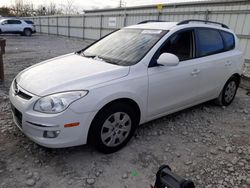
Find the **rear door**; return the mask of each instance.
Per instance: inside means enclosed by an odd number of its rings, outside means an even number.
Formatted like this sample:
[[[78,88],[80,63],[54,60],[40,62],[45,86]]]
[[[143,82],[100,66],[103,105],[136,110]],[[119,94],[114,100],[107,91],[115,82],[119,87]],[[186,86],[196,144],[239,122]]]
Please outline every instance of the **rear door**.
[[[20,31],[18,32],[22,31],[22,22],[19,20],[8,20],[8,22],[10,26],[10,30],[13,32],[17,32]]]
[[[230,74],[230,69],[226,68],[230,65],[230,59],[227,59],[228,55],[225,51],[224,42],[221,34],[219,30],[210,28],[196,28],[195,31],[197,52],[196,50],[197,68],[200,72],[199,85],[197,92],[197,100],[207,100],[218,97],[219,94],[224,84],[225,80]]]

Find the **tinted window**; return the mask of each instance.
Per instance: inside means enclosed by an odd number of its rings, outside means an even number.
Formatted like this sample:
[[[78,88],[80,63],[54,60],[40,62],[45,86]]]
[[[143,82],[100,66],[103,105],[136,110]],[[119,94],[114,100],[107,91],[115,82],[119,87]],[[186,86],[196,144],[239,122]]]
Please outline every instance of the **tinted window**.
[[[230,33],[224,31],[220,31],[222,35],[224,42],[226,52],[227,51],[234,49],[235,45],[234,36]]]
[[[21,21],[19,20],[8,20],[8,24],[21,24]]]
[[[215,54],[223,51],[224,49],[223,41],[219,31],[218,31],[214,29],[204,29],[199,28],[198,30],[197,28],[197,56],[200,57]]]
[[[179,59],[181,61],[187,60],[193,58],[193,36],[192,31],[184,31],[173,35],[169,38],[167,42],[161,49],[160,54],[165,53],[171,53],[176,55]]]
[[[28,24],[34,24],[32,21],[26,20],[24,21]]]

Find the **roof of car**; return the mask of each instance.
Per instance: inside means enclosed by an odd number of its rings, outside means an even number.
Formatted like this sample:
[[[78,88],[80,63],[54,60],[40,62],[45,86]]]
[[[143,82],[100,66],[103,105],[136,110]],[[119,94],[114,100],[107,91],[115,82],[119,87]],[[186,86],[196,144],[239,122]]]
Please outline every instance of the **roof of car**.
[[[156,29],[165,30],[169,30],[175,26],[176,26],[178,22],[148,22],[150,23],[146,23],[134,25],[126,27],[127,28],[142,29]]]
[[[1,18],[0,20],[22,20],[22,19],[11,17],[3,17],[5,18]]]
[[[149,29],[166,30],[170,30],[175,27],[182,26],[200,27],[204,27],[220,29],[229,31],[230,29],[225,24],[211,21],[199,20],[186,20],[179,22],[170,22],[160,21],[150,20],[146,20],[135,25],[129,26],[125,28],[142,29]],[[193,25],[190,25],[191,24]]]

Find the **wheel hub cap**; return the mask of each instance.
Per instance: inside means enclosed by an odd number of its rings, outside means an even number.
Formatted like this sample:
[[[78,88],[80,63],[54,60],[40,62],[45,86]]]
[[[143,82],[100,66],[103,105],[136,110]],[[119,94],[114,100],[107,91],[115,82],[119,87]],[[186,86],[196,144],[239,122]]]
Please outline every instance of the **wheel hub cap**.
[[[227,103],[232,102],[230,101],[234,98],[236,91],[237,87],[235,81],[231,81],[227,86],[225,92],[225,100]]]
[[[105,121],[102,127],[101,133],[101,137],[102,141],[106,146],[113,147],[117,146],[124,142],[125,140],[128,136],[131,130],[131,126],[132,124],[131,119],[128,114],[127,114],[123,112],[116,112],[108,117]]]

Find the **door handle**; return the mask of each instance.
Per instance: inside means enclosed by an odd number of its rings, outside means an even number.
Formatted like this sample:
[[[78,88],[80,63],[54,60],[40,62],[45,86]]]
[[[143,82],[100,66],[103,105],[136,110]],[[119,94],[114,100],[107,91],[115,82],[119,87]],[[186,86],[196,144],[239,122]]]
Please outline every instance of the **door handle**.
[[[191,73],[192,76],[198,75],[200,72],[200,70],[198,69],[194,69]]]
[[[226,61],[225,66],[231,66],[232,62],[231,64],[231,61]]]

